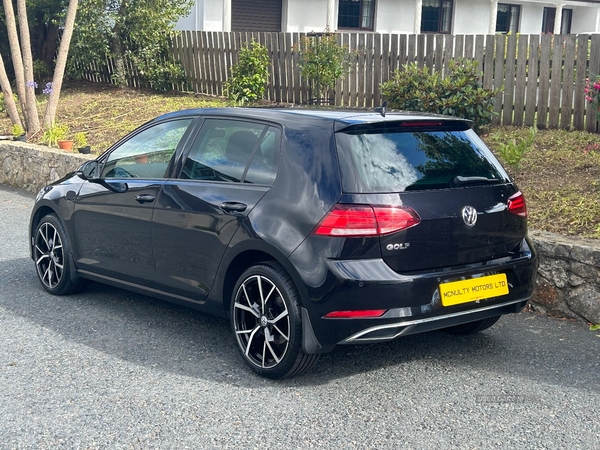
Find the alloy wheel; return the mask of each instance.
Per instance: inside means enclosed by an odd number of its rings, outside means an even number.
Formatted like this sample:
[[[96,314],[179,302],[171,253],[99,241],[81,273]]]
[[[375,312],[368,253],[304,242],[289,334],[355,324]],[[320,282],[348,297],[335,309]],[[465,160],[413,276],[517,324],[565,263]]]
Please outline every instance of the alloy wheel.
[[[236,338],[247,360],[258,368],[265,369],[276,367],[286,355],[290,344],[290,315],[284,298],[274,282],[262,275],[252,275],[242,282],[236,294],[233,311],[234,330]]]
[[[53,289],[61,282],[64,272],[64,267],[65,261],[63,245],[59,232],[54,225],[48,222],[44,222],[38,229],[35,237],[34,258],[39,277],[43,284],[48,288]]]

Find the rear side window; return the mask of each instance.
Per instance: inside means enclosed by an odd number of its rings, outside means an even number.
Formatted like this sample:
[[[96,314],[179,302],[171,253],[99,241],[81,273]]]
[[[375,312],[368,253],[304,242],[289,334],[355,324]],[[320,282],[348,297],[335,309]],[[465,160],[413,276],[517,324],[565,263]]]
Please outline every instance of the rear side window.
[[[196,180],[228,182],[240,182],[256,184],[269,185],[273,183],[277,173],[281,134],[280,130],[272,126],[242,121],[219,119],[207,119],[201,129],[193,144],[190,152],[184,163],[181,178]]]
[[[388,131],[383,132],[373,131],[349,132],[336,133],[336,138],[344,191],[350,193],[385,193],[418,190],[443,189],[466,185],[503,183],[509,181],[508,176],[486,146],[472,130],[460,131]]]

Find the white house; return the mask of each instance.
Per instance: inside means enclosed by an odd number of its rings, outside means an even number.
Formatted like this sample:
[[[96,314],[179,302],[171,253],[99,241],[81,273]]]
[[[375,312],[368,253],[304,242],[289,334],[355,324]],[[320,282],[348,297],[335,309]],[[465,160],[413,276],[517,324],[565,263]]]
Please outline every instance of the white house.
[[[299,32],[322,31],[327,28],[334,31],[368,31],[403,34],[410,33],[492,34],[505,32],[531,34],[560,32],[562,34],[600,32],[600,1],[560,0],[549,1],[529,0],[501,2],[497,0],[197,0],[189,15],[177,23],[178,30]]]

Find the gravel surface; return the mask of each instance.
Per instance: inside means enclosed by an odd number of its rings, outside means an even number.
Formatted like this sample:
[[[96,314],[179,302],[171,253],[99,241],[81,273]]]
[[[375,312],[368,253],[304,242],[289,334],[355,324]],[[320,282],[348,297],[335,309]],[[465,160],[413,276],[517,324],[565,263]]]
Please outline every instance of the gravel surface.
[[[67,297],[52,297],[39,285],[27,248],[27,227],[34,196],[0,185],[0,427],[0,449],[112,448],[135,449],[168,448],[370,448],[461,449],[504,448],[598,449],[600,429],[600,334],[581,324],[552,319],[530,313],[507,316],[489,330],[472,337],[455,337],[439,332],[410,336],[385,344],[339,348],[321,358],[315,369],[303,376],[279,383],[262,379],[247,370],[238,354],[226,321],[140,295],[91,282],[83,293]]]

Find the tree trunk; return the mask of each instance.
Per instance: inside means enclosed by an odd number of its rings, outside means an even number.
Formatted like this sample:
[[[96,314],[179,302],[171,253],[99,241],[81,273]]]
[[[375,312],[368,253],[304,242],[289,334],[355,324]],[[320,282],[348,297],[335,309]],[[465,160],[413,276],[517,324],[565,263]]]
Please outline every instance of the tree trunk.
[[[5,68],[3,60],[0,54],[0,86],[2,91],[4,95],[4,99],[10,119],[13,125],[18,125],[22,127],[22,124],[15,101],[14,100],[12,89]]]
[[[26,107],[26,88],[25,83],[23,63],[19,42],[12,0],[3,0],[3,3],[5,11],[5,17],[10,47],[11,55],[13,63],[13,69],[15,74],[17,89],[17,93],[25,119],[26,126],[28,129],[28,121]]]
[[[51,127],[55,120],[56,112],[62,86],[69,48],[73,32],[75,20],[78,4],[78,0],[70,0],[67,12],[65,24],[58,52],[52,83],[52,92],[49,97],[44,117],[44,126]]]
[[[25,0],[17,0],[17,7],[19,22],[24,71],[25,81],[32,84],[26,87],[26,112],[28,133],[33,134],[37,133],[41,129],[37,108],[35,93],[35,88],[32,82],[35,82],[33,72],[33,63],[29,28]],[[36,80],[41,83],[43,80]]]
[[[119,19],[118,17],[113,27],[113,35],[111,43],[111,49],[115,64],[115,74],[113,75],[116,80],[117,85],[121,88],[127,87],[124,58],[124,50],[122,40],[122,29]],[[122,0],[120,5],[118,14],[120,18],[125,17],[127,5],[126,0]]]

